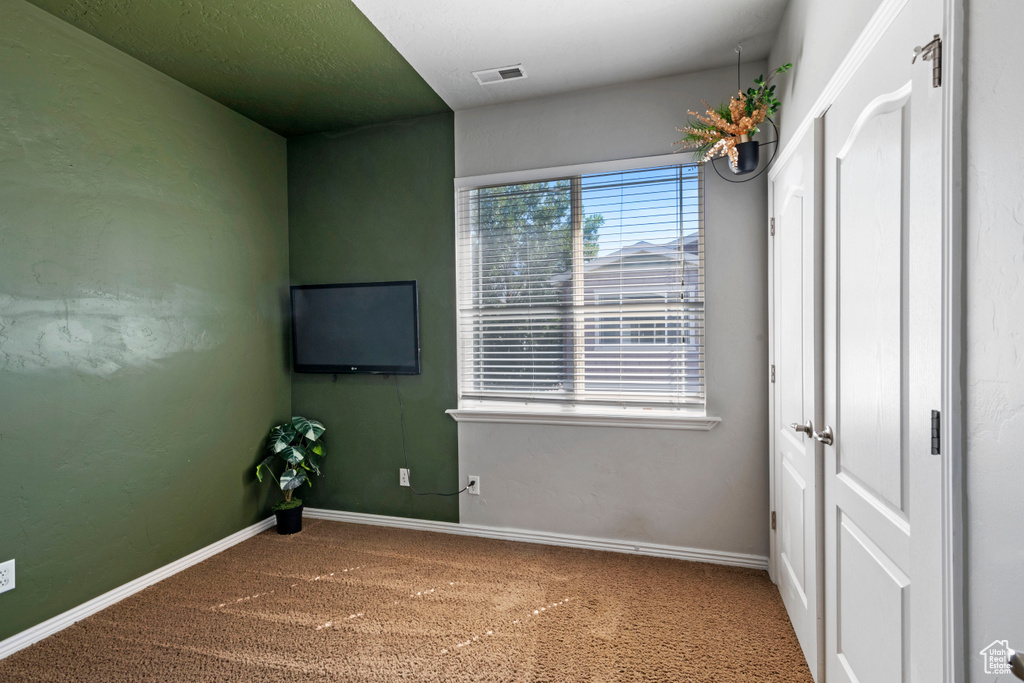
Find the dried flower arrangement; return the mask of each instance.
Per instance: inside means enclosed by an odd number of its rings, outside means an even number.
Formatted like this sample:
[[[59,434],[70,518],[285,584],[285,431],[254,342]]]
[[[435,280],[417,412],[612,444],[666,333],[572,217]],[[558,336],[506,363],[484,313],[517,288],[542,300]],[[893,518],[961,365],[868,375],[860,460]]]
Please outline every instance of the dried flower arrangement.
[[[775,75],[785,73],[793,67],[788,62],[774,70],[766,80],[762,75],[755,79],[755,87],[747,89],[746,93],[739,91],[737,96],[731,98],[729,103],[713,107],[704,102],[707,111],[703,115],[693,111],[687,111],[692,117],[685,128],[676,128],[685,136],[672,144],[683,145],[677,151],[693,151],[696,161],[703,162],[722,156],[728,156],[730,165],[735,168],[738,157],[737,145],[746,141],[759,131],[758,125],[777,112],[781,104],[774,94],[776,85],[769,85]]]

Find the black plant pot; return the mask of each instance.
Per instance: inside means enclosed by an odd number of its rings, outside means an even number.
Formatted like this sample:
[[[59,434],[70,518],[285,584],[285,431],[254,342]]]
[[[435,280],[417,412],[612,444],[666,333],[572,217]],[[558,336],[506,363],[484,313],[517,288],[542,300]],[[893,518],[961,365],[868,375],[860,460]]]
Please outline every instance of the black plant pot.
[[[748,141],[736,145],[738,156],[735,167],[730,163],[730,169],[733,173],[738,175],[745,174],[752,172],[756,169],[759,163],[759,143],[756,141]]]
[[[285,510],[279,510],[275,511],[277,523],[277,530],[279,534],[286,535],[293,534],[301,531],[302,527],[302,520],[303,504],[297,507]]]

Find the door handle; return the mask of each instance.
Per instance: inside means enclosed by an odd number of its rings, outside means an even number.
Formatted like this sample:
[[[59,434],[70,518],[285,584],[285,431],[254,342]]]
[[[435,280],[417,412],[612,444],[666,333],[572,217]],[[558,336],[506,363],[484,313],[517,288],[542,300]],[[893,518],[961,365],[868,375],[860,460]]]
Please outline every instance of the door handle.
[[[812,424],[811,420],[807,420],[805,424],[801,425],[797,423],[791,423],[790,428],[799,433],[807,434],[805,435],[809,436],[813,436],[814,434],[813,424]]]
[[[834,441],[834,434],[830,426],[826,425],[821,433],[815,432],[812,435],[814,439],[827,446],[833,445]]]

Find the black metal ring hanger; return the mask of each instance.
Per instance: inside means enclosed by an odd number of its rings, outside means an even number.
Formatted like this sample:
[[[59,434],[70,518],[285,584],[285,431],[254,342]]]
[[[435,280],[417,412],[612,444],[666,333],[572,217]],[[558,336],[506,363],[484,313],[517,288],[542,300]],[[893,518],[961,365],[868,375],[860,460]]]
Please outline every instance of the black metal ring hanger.
[[[770,166],[777,154],[779,146],[778,144],[780,136],[778,127],[772,119],[766,116],[765,119],[771,124],[775,131],[775,139],[758,146],[759,148],[771,145],[775,145],[771,158],[765,164],[762,169],[752,176],[739,180],[733,180],[725,176],[723,176],[714,162],[721,157],[716,157],[710,160],[710,164],[720,178],[727,182],[735,184],[752,181],[765,172]],[[742,93],[741,68],[741,59],[742,47],[739,43],[735,50],[737,54],[737,90]]]

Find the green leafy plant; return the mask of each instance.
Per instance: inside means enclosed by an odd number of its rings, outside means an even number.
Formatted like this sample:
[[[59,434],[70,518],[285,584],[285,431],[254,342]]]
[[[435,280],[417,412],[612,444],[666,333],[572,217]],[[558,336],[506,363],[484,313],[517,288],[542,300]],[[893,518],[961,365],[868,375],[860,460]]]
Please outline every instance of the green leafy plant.
[[[302,417],[294,416],[291,422],[273,427],[268,436],[267,449],[270,453],[256,468],[257,479],[262,483],[264,473],[268,474],[278,483],[279,487],[284,493],[284,499],[274,506],[274,510],[283,510],[297,507],[302,504],[301,500],[293,496],[293,492],[304,483],[312,487],[312,474],[320,475],[323,461],[327,453],[326,445],[321,438],[326,428],[319,422]],[[275,474],[275,467],[279,470],[281,474]]]
[[[745,115],[752,117],[759,109],[764,108],[767,116],[771,116],[777,113],[782,103],[775,96],[776,85],[769,85],[775,75],[786,73],[792,69],[792,63],[787,63],[778,67],[770,73],[766,80],[763,75],[758,76],[754,82],[756,87],[748,88],[743,98]],[[756,127],[751,131],[751,135],[759,131]]]

